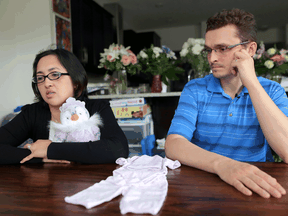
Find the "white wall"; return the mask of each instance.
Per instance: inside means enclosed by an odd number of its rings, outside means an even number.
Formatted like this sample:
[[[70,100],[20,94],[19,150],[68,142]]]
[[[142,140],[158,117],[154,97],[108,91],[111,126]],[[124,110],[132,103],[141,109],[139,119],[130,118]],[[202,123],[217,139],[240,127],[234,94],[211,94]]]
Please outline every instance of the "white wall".
[[[180,51],[182,48],[183,43],[189,38],[194,38],[205,37],[206,27],[206,20],[204,23],[204,21],[200,23],[202,24],[196,25],[186,26],[170,28],[154,29],[146,30],[140,32],[146,32],[153,31],[157,33],[161,38],[161,41],[162,45],[166,45],[167,46],[174,51]],[[285,35],[286,37],[287,42],[288,40],[288,29],[288,25],[287,23],[286,32],[287,30],[286,36],[284,28],[271,28],[265,31],[258,31],[257,34],[257,42],[263,41],[266,43],[270,43],[283,42],[285,41]]]
[[[32,70],[32,64],[36,54],[41,50],[46,48],[52,43],[51,32],[51,20],[50,12],[51,0],[0,0],[0,72],[0,118],[11,111],[18,106],[33,102],[34,96],[31,86]]]
[[[201,32],[200,25],[189,25],[191,26],[174,27],[170,28],[154,29],[142,31],[145,32],[153,31],[155,32],[160,36],[162,45],[165,45],[174,51],[179,51],[182,49],[182,45],[189,39],[187,38],[199,38],[201,34]],[[138,33],[141,31],[137,32]]]
[[[264,43],[269,43],[284,42],[285,40],[285,33],[284,28],[271,28],[265,31],[258,31],[257,34],[257,42],[264,41]]]

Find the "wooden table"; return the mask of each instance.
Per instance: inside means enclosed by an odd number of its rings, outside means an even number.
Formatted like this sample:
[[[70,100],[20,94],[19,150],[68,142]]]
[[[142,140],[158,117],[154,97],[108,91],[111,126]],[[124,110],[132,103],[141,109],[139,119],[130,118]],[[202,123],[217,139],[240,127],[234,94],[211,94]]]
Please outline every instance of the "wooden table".
[[[36,164],[30,165],[0,165],[0,215],[88,215],[120,215],[119,203],[121,196],[118,197],[109,202],[100,205],[89,210],[82,206],[69,204],[64,201],[64,196],[70,196],[110,176],[117,165],[113,164],[100,165],[60,164]],[[266,199],[254,194],[250,197],[243,195],[231,186],[222,181],[218,176],[200,170],[185,166],[174,170],[169,170],[167,177],[169,185],[168,194],[159,215],[250,215],[288,215],[288,194],[279,199],[274,198]],[[252,163],[277,179],[280,184],[288,191],[288,165],[281,163]]]

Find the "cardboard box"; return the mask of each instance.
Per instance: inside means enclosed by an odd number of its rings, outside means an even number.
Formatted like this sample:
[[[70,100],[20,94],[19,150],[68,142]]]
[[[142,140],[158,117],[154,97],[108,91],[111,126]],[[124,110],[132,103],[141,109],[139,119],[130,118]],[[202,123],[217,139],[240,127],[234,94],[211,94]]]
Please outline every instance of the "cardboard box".
[[[119,107],[111,107],[112,110],[115,116],[115,118],[140,118],[144,117],[150,113],[151,113],[151,108],[148,104],[144,104],[144,105],[133,106]]]

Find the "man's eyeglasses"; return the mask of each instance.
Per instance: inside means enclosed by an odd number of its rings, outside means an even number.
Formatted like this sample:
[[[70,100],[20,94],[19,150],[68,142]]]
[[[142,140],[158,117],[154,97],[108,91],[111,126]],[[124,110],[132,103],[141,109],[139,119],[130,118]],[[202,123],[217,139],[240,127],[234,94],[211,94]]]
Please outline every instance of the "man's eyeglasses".
[[[202,51],[204,54],[211,55],[213,49],[217,55],[223,55],[228,51],[233,48],[237,46],[249,43],[251,41],[247,41],[233,45],[227,46],[222,46],[218,48],[210,49],[212,48],[207,48],[207,47],[202,50]]]
[[[62,75],[69,75],[69,73],[68,73],[52,72],[50,73],[49,74],[45,76],[46,75],[36,75],[36,76],[32,78],[32,82],[37,84],[42,83],[44,82],[47,77],[50,80],[55,80],[59,79]]]

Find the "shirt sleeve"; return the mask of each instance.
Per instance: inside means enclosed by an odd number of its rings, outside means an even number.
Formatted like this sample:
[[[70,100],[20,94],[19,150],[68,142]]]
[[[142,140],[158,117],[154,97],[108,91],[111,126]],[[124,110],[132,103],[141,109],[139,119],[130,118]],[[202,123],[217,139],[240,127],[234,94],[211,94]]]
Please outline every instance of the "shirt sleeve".
[[[270,92],[271,92],[269,96],[270,96],[273,101],[282,112],[287,116],[288,116],[288,100],[287,95],[284,88],[279,84],[277,82],[276,84],[271,86]]]
[[[173,118],[167,135],[173,134],[177,134],[182,136],[186,138],[186,139],[190,141],[192,139],[194,131],[195,132],[198,113],[197,96],[197,90],[195,89],[191,93],[191,84],[185,86],[181,94],[175,114]]]
[[[127,138],[121,129],[116,120],[109,104],[109,102],[100,100],[91,100],[88,105],[87,109],[89,110],[90,114],[94,114],[96,111],[101,117],[104,125],[100,128],[101,136],[99,140],[92,142],[76,142],[52,143],[49,145],[47,155],[49,159],[67,160],[70,161],[82,163],[98,164],[103,163],[115,163],[116,159],[120,157],[127,158],[129,151]]]
[[[21,144],[29,138],[30,129],[30,121],[26,105],[19,114],[15,116],[12,120],[0,128],[0,164],[19,164],[22,159],[31,154],[31,150],[20,148],[16,148]],[[37,163],[42,162],[42,158],[34,158],[26,163]]]

